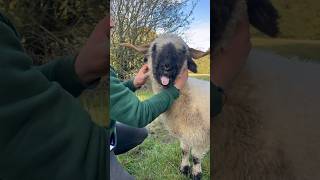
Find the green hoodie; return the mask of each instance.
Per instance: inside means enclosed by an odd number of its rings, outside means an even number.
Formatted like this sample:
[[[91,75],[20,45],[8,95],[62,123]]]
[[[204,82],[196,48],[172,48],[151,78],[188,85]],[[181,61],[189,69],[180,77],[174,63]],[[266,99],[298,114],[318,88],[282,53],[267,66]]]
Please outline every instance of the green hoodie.
[[[125,82],[121,82],[118,78],[113,68],[110,68],[110,108],[111,130],[112,128],[111,134],[114,130],[114,125],[116,121],[135,127],[144,127],[151,122],[162,113],[166,111],[173,103],[175,99],[179,98],[179,90],[173,86],[163,90],[159,93],[144,101],[140,101],[134,93],[136,89],[133,84],[133,81],[131,80]]]
[[[48,180],[52,179],[67,180],[80,180],[84,179],[91,180],[107,180],[107,171],[107,133],[106,129],[93,123],[89,115],[80,104],[75,97],[79,96],[85,87],[80,82],[74,70],[74,58],[67,57],[52,61],[51,63],[38,67],[33,67],[31,59],[24,51],[19,38],[18,34],[11,23],[4,17],[0,13],[0,180]]]

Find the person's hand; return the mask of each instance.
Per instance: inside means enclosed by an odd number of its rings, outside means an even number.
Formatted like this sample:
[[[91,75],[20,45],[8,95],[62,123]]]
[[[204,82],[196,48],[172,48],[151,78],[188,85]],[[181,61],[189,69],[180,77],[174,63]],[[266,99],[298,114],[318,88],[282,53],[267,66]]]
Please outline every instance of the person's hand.
[[[85,84],[89,84],[100,77],[106,75],[108,71],[108,64],[107,60],[109,53],[109,47],[107,47],[109,36],[108,38],[108,31],[113,24],[109,17],[106,17],[98,23],[84,46],[79,53],[75,62],[75,70],[80,80]]]
[[[226,48],[224,48],[218,56],[214,56],[213,67],[213,76],[211,76],[211,81],[216,85],[224,89],[228,88],[231,84],[234,78],[235,78],[246,62],[248,56],[251,49],[250,35],[249,26],[249,22],[247,17],[243,17],[239,22],[237,26],[234,34],[231,40]]]
[[[133,83],[136,88],[139,88],[145,84],[149,76],[148,71],[149,73],[149,68],[147,64],[144,64],[138,72],[134,79]]]
[[[186,69],[182,71],[175,81],[175,82],[174,86],[179,90],[180,90],[184,87],[186,82],[188,78],[188,70],[186,67]]]

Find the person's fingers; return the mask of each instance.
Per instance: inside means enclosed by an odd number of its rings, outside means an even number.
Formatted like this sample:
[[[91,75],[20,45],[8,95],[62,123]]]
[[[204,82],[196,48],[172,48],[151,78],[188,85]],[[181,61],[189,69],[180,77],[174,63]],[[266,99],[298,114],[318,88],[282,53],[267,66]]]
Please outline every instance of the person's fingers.
[[[149,70],[149,68],[147,64],[144,64],[141,69],[144,74],[148,72]]]
[[[144,79],[145,80],[149,78],[149,74],[144,74],[143,80]]]
[[[142,67],[145,69],[148,69],[148,64],[144,64]]]

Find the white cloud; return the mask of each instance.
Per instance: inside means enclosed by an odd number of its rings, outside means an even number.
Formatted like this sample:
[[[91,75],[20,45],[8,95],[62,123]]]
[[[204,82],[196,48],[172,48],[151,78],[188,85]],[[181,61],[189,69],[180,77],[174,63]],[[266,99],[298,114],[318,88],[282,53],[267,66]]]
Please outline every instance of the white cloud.
[[[205,22],[201,23],[193,23],[190,27],[185,33],[182,37],[187,43],[189,47],[190,47],[204,51],[208,50],[210,46],[210,22]]]
[[[202,22],[200,23],[195,23],[191,24],[189,29],[187,29],[181,37],[188,45],[190,47],[200,50],[205,51],[209,49],[210,45],[210,22]],[[165,33],[164,29],[160,28],[159,27],[156,31],[158,35],[159,34]]]

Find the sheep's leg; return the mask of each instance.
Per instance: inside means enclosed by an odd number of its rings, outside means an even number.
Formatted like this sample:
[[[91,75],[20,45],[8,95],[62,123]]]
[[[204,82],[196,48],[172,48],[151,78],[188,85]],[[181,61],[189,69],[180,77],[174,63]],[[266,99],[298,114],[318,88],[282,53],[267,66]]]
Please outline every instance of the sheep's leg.
[[[190,147],[185,143],[181,141],[180,144],[180,146],[182,150],[182,160],[180,168],[181,173],[182,173],[187,176],[189,176],[191,168],[190,167],[189,156],[190,158]]]
[[[203,151],[202,149],[195,146],[193,146],[191,152],[193,165],[192,170],[192,179],[195,180],[200,180],[202,175],[201,161],[204,155]]]

